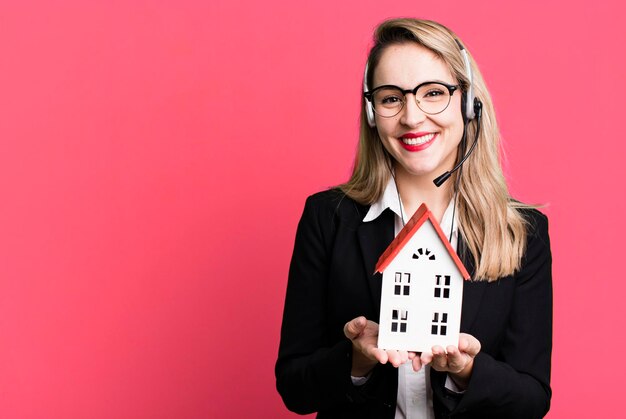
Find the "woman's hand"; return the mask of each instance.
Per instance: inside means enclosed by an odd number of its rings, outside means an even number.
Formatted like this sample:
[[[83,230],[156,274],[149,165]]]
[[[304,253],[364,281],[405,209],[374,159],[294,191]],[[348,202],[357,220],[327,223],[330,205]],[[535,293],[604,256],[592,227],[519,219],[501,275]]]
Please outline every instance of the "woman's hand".
[[[457,385],[463,389],[467,388],[468,383],[472,373],[474,357],[480,352],[481,346],[480,342],[473,336],[465,333],[460,333],[458,348],[454,346],[448,346],[445,351],[441,346],[434,346],[431,353],[422,353],[420,357],[413,358],[413,368],[417,371],[423,365],[430,363],[431,367],[438,371],[448,372],[449,376],[454,380]]]
[[[352,341],[353,354],[351,375],[356,377],[361,376],[366,376],[374,367],[378,363],[384,364],[390,362],[394,367],[398,367],[410,359],[415,359],[415,354],[410,354],[406,351],[384,350],[377,348],[377,340],[379,327],[377,323],[371,321],[362,316],[360,316],[346,323],[344,327],[344,333],[346,337]]]

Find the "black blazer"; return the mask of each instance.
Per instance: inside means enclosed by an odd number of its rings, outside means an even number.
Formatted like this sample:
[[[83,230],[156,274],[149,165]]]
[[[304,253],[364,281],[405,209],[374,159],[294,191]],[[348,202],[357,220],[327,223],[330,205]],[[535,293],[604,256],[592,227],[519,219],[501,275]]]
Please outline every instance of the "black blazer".
[[[289,409],[300,414],[318,412],[318,418],[394,418],[398,378],[397,370],[389,364],[376,366],[366,384],[358,387],[351,383],[351,342],[343,334],[344,323],[361,315],[378,323],[382,275],[373,273],[376,261],[394,237],[394,214],[387,209],[373,222],[361,223],[370,207],[358,204],[337,190],[330,190],[308,197],[298,228],[289,274],[278,359],[275,370],[278,390]],[[535,209],[523,212],[529,223],[528,244],[519,273],[491,282],[465,282],[460,331],[474,335],[483,346],[476,358],[467,391],[460,396],[445,389],[446,374],[430,369],[436,418],[540,418],[548,411],[551,395],[549,382],[552,336],[552,300],[551,257],[546,217]],[[460,257],[473,277],[473,260],[465,253],[462,238],[459,242]]]

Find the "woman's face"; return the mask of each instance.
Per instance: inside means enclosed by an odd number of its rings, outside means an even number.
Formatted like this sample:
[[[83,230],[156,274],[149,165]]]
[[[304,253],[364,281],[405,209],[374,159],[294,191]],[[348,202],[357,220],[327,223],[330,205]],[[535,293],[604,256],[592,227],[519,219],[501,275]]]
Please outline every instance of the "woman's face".
[[[457,151],[463,132],[463,120],[461,112],[461,93],[458,89],[450,99],[450,103],[444,111],[435,115],[426,114],[417,106],[414,95],[410,93],[406,95],[406,103],[398,115],[388,118],[376,115],[376,124],[379,135],[386,149],[395,160],[396,173],[403,172],[415,176],[428,178],[432,180],[453,167],[456,159]],[[404,89],[413,89],[418,85],[427,81],[438,81],[453,85],[458,84],[446,65],[430,51],[414,42],[388,46],[383,52],[374,73],[372,89],[384,85],[394,85]]]

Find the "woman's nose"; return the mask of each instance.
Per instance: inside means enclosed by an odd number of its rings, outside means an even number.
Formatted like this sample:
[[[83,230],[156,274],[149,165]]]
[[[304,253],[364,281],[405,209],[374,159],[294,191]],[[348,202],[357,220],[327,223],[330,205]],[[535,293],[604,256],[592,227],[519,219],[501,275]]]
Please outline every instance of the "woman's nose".
[[[410,126],[416,126],[422,123],[426,119],[426,115],[418,106],[414,95],[408,94],[406,97],[406,102],[404,108],[401,113],[400,122],[405,125]]]

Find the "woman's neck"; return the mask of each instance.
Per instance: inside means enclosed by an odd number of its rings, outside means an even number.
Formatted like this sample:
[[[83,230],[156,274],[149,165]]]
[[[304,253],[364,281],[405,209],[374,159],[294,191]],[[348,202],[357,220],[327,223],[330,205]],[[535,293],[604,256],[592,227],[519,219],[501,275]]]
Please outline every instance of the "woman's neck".
[[[440,222],[452,196],[452,179],[449,180],[440,187],[435,186],[432,180],[427,176],[414,176],[403,170],[396,170],[395,177],[396,186],[400,195],[404,209],[406,218],[410,218],[422,203],[426,204],[438,222]]]

